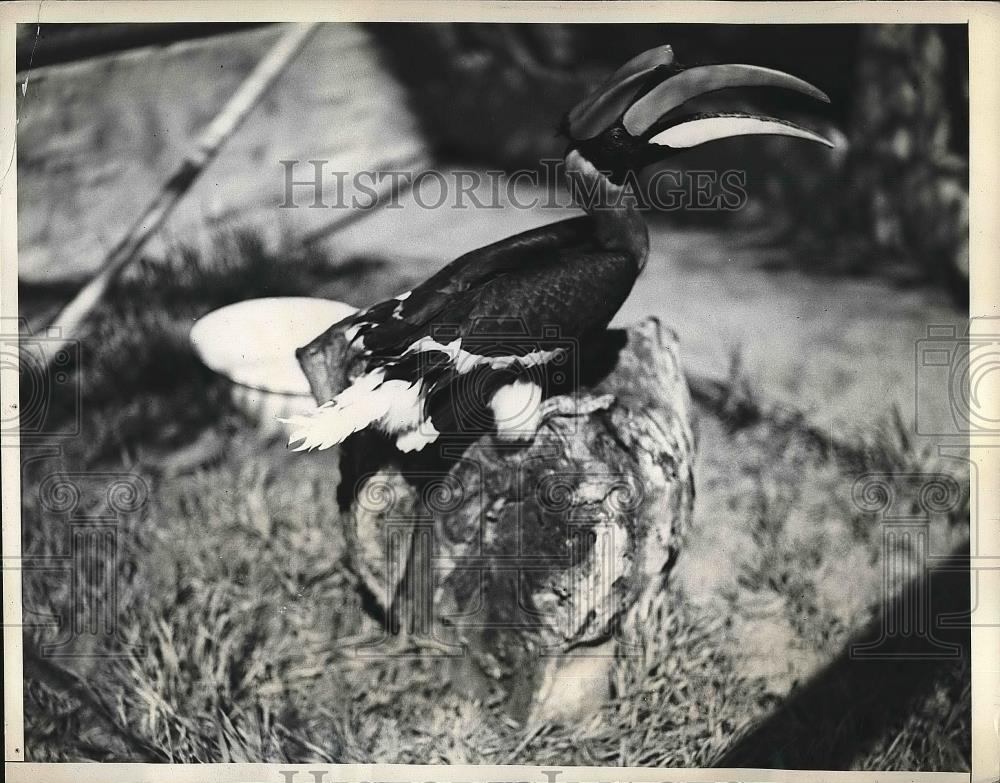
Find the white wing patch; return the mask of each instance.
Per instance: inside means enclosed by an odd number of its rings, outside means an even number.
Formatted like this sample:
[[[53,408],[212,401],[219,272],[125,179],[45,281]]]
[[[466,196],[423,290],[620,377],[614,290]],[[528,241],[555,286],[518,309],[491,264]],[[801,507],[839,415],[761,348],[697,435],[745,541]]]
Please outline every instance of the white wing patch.
[[[528,381],[518,380],[497,390],[489,403],[495,417],[498,437],[502,440],[531,440],[540,426],[540,407],[542,399],[542,390],[539,385]]]
[[[379,390],[389,386],[393,387],[390,407],[386,411],[377,421],[377,427],[387,434],[395,434],[412,430],[417,428],[421,425],[423,418],[423,382],[418,380],[414,384],[404,380],[392,380],[385,383]]]
[[[408,291],[393,298],[398,302],[391,315],[392,319],[401,320],[402,318],[403,303],[411,296],[412,291]]]
[[[396,442],[396,446],[398,450],[405,453],[415,451],[420,451],[427,445],[435,441],[440,434],[433,425],[429,419],[422,422],[418,428],[402,434],[397,437]]]
[[[434,351],[444,353],[448,356],[457,374],[465,374],[480,366],[488,366],[492,369],[504,369],[516,364],[525,367],[533,367],[547,362],[561,354],[564,349],[560,348],[534,351],[522,355],[500,356],[483,356],[466,351],[461,347],[462,341],[460,337],[445,345],[425,336],[410,346],[403,354]]]

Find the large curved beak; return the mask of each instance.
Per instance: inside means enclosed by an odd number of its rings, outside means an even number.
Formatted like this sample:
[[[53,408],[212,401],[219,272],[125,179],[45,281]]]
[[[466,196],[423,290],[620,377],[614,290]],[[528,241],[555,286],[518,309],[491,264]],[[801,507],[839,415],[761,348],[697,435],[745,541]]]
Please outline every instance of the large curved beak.
[[[674,64],[674,54],[671,46],[664,45],[646,51],[629,60],[601,85],[572,109],[566,117],[567,130],[572,138],[580,140],[592,138],[605,130],[617,121],[646,83],[658,69],[666,70]]]
[[[777,135],[798,138],[822,144],[831,148],[835,146],[833,142],[817,133],[794,123],[770,117],[741,113],[726,113],[722,114],[700,114],[689,117],[658,132],[648,140],[649,144],[665,147],[673,150],[690,148],[712,141],[739,136],[756,135]]]
[[[779,88],[794,91],[824,102],[830,102],[826,94],[808,82],[777,70],[749,65],[732,64],[700,66],[683,71],[667,79],[636,100],[622,116],[622,125],[632,137],[647,138],[648,144],[670,149],[685,149],[716,140],[745,135],[777,135],[803,139],[833,148],[832,142],[811,130],[777,118],[741,113],[698,114],[664,121],[664,117],[694,98],[723,89],[753,87]]]
[[[662,117],[690,100],[715,91],[731,88],[765,87],[791,90],[825,102],[829,102],[827,95],[816,87],[803,80],[780,71],[752,65],[731,64],[698,66],[680,72],[661,83],[640,98],[623,114],[622,121],[625,128],[633,137],[642,136]]]
[[[661,148],[661,152],[692,147],[714,140],[743,135],[780,135],[803,139],[833,147],[832,142],[813,131],[779,119],[742,113],[708,114],[674,118],[666,116],[693,99],[722,89],[758,87],[790,90],[829,103],[827,95],[812,84],[786,73],[765,67],[741,64],[704,65],[679,70],[671,46],[660,46],[642,53],[621,67],[599,88],[573,108],[566,117],[564,129],[572,139],[582,142],[595,138],[619,123],[633,140]]]

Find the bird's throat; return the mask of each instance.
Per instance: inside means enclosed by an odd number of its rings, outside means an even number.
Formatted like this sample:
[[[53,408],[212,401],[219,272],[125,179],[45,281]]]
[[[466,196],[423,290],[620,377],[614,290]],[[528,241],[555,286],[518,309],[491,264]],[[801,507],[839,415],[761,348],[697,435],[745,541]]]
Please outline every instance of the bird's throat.
[[[648,256],[649,242],[646,224],[636,207],[637,200],[627,185],[616,185],[575,149],[569,152],[566,157],[567,180],[576,204],[584,209],[595,221],[600,242],[606,249],[625,250],[634,256],[640,268],[644,265]]]

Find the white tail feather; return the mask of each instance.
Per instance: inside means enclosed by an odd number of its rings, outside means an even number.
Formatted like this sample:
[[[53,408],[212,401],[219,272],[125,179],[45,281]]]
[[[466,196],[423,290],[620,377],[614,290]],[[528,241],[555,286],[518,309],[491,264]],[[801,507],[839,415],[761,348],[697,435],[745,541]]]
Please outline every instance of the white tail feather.
[[[342,442],[352,434],[374,423],[382,430],[390,434],[415,430],[420,427],[422,412],[421,384],[400,380],[384,381],[384,370],[377,369],[354,380],[352,384],[333,399],[309,413],[281,420],[290,426],[288,445],[301,441],[294,451],[324,450]]]
[[[354,380],[352,384],[330,401],[308,413],[280,420],[290,427],[288,446],[298,443],[294,451],[324,450],[343,442],[353,433],[373,425],[386,434],[398,436],[395,444],[401,452],[418,451],[436,440],[440,434],[424,415],[424,389],[422,381],[411,382],[399,379],[385,381],[385,368],[378,368]],[[530,439],[539,425],[538,406],[541,400],[541,387],[525,381],[518,381],[501,388],[490,402],[497,421],[498,434],[505,439]],[[562,349],[536,351],[523,355],[499,356],[482,356],[462,350],[460,338],[444,345],[424,336],[404,353],[431,351],[447,353],[456,374],[462,375],[478,365],[501,369],[516,365],[532,367],[549,361],[561,353]]]
[[[290,426],[289,446],[298,441],[302,441],[295,450],[327,449],[342,442],[350,435],[384,415],[392,401],[376,392],[384,377],[383,370],[377,370],[359,377],[333,400],[324,404],[308,414],[297,415],[283,421]]]

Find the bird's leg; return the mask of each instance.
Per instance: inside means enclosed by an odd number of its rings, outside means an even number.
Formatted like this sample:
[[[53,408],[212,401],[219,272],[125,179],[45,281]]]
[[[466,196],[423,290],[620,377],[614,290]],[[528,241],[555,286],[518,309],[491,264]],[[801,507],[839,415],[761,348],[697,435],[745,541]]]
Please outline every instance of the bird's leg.
[[[615,401],[613,395],[559,395],[546,399],[542,399],[542,388],[536,383],[522,379],[500,388],[494,396],[490,404],[496,419],[496,436],[499,441],[531,443],[546,420],[557,417],[584,416],[609,408]]]
[[[580,395],[561,395],[544,400],[539,407],[539,422],[543,423],[552,417],[585,416],[601,410],[608,410],[615,403],[615,396],[610,394],[598,395],[578,394]]]

